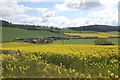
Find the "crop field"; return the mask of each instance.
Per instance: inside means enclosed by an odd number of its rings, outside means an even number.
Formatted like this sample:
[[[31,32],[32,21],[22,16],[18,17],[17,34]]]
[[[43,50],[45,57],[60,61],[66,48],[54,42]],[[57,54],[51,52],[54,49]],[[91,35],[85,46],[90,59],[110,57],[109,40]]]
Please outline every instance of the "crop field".
[[[117,45],[108,46],[96,45],[65,45],[55,44],[41,45],[37,45],[28,43],[16,42],[11,42],[9,43],[4,43],[2,44],[3,48],[1,49],[3,54],[2,55],[2,63],[3,67],[2,71],[3,73],[3,77],[11,77],[22,78],[20,77],[29,78],[118,78],[118,72],[119,60],[120,56],[118,54],[119,50]]]
[[[79,45],[77,44],[82,45],[94,45],[95,44],[95,40],[97,39],[75,39],[71,40],[57,40],[52,42],[55,44],[70,44]],[[116,45],[120,45],[118,41],[118,38],[114,38],[116,39],[107,39],[110,41],[114,44]]]
[[[97,32],[95,33],[65,33],[63,34],[70,35],[78,36],[87,37],[97,37],[101,38],[114,37],[118,37],[120,36],[116,33],[118,32]]]

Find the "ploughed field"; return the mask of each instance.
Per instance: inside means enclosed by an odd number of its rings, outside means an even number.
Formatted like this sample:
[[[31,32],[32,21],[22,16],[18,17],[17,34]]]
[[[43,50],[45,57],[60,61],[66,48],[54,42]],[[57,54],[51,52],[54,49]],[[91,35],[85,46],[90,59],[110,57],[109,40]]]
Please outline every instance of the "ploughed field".
[[[42,45],[34,44],[19,42],[11,42],[7,43],[3,43],[2,46],[3,46],[1,50],[2,50],[2,64],[3,68],[2,69],[2,73],[3,77],[10,77],[23,78],[21,77],[28,78],[118,78],[118,61],[120,58],[120,57],[118,54],[119,48],[118,50],[118,45],[103,46],[101,45],[70,45],[52,44]]]

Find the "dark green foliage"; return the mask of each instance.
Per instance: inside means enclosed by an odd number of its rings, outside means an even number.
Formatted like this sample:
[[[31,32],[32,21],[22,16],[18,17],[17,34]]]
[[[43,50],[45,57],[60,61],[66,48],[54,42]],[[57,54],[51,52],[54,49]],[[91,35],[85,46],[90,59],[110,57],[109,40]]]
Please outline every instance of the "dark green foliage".
[[[116,31],[120,31],[119,27],[118,29],[119,26],[114,26],[100,25],[90,25],[88,26],[75,27],[68,28],[70,29],[78,31],[94,31],[103,32]]]
[[[95,45],[114,45],[112,42],[107,39],[101,39],[103,38],[99,39],[96,39],[95,41]]]

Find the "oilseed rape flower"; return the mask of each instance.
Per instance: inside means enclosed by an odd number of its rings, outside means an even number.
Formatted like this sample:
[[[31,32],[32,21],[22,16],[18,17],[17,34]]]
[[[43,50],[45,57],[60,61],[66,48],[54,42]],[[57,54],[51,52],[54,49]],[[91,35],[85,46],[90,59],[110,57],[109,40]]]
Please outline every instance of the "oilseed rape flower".
[[[62,45],[58,44],[54,45],[36,45],[28,46],[28,45],[29,43],[26,44],[22,43],[9,43],[14,45],[14,47],[4,47],[2,48],[3,52],[1,60],[2,58],[3,69],[1,70],[5,71],[3,73],[5,76],[6,77],[11,77],[7,75],[5,75],[9,71],[11,71],[13,73],[18,72],[16,73],[22,74],[22,73],[27,76],[29,76],[25,73],[29,73],[35,76],[46,77],[77,77],[90,78],[95,77],[100,78],[110,77],[118,77],[118,73],[117,72],[119,64],[118,63],[118,53],[119,51],[118,46],[112,45],[112,46],[90,45]],[[8,74],[14,77],[18,77],[14,74],[11,75],[10,73]],[[22,44],[27,46],[21,46]],[[31,72],[33,73],[30,73]],[[93,76],[94,75],[96,76]]]

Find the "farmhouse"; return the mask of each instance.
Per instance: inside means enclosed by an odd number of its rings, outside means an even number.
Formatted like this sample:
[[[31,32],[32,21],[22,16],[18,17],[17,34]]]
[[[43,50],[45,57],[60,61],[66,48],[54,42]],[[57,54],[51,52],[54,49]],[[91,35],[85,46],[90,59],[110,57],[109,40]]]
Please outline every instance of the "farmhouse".
[[[55,40],[64,40],[77,39],[98,39],[98,37],[84,37],[78,36],[74,36],[72,37],[43,37],[33,38],[25,39],[21,38],[17,38],[13,41],[22,42],[35,43],[40,44],[44,44],[51,43]]]
[[[25,39],[21,38],[17,38],[13,41],[21,42],[25,42],[32,43],[43,44],[50,43],[54,40],[52,39],[48,37],[49,38],[33,38]]]

